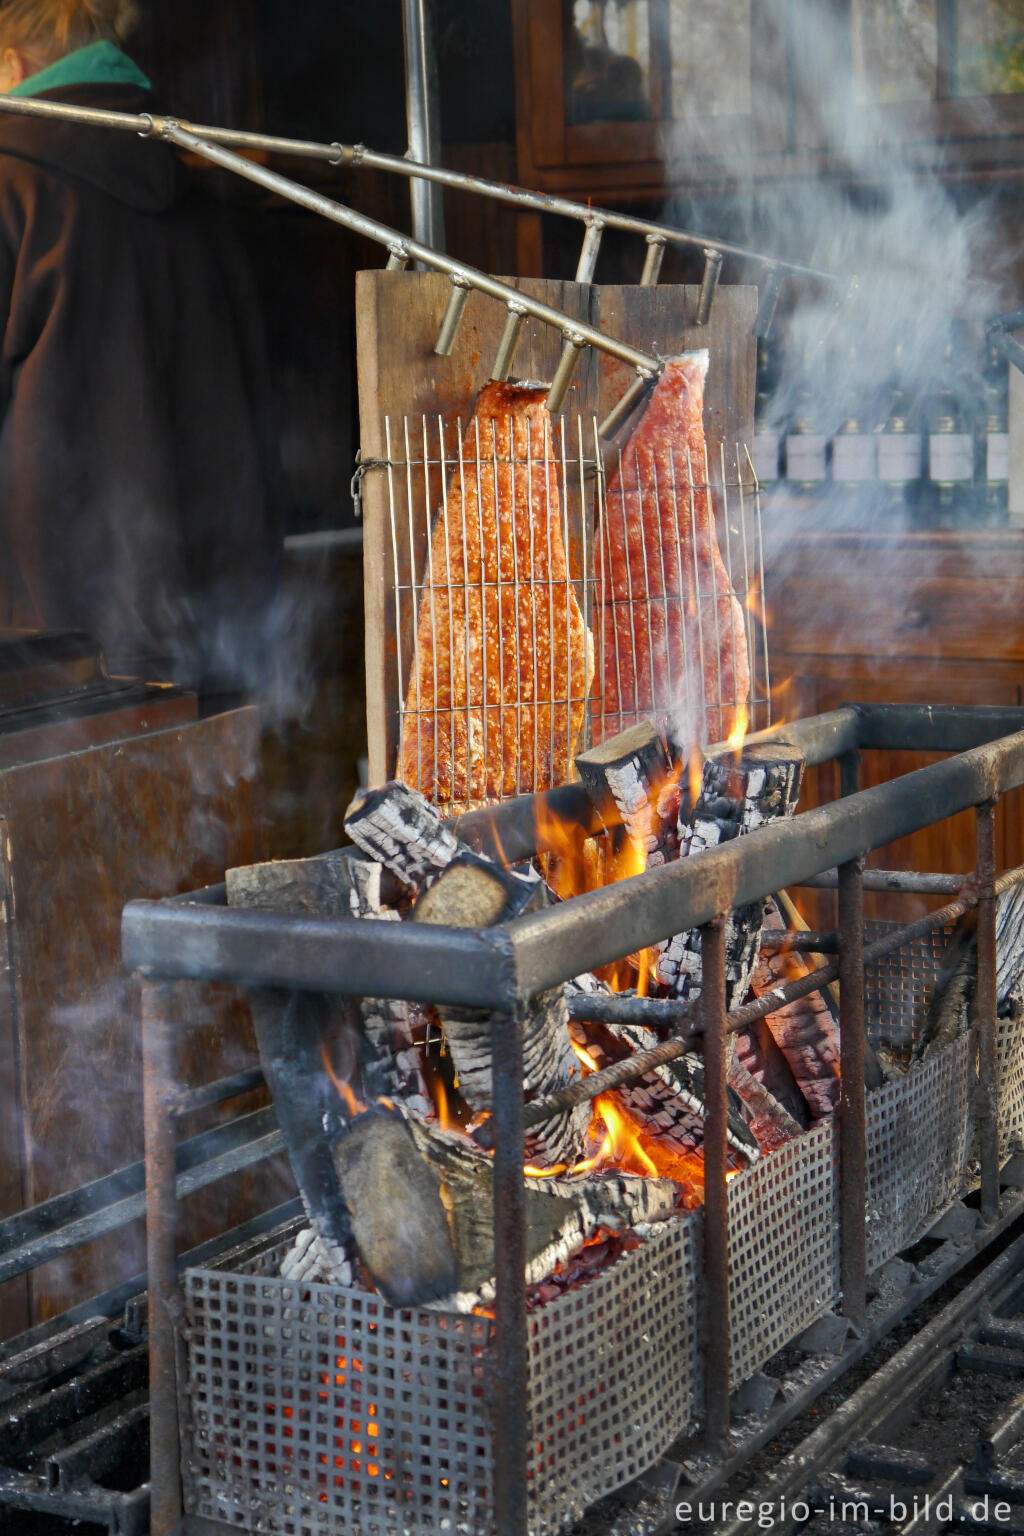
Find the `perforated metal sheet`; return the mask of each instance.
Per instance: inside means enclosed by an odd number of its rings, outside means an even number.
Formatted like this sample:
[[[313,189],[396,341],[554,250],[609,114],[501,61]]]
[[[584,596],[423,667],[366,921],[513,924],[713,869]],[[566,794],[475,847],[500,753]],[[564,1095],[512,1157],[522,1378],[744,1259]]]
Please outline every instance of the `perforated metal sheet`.
[[[874,1046],[885,1044],[894,1058],[908,1064],[913,1046],[919,1040],[926,1018],[933,985],[952,929],[945,926],[874,962],[865,968],[865,1012],[868,1036]],[[864,925],[865,944],[869,944],[900,926],[892,922],[868,919]]]
[[[999,1078],[998,1113],[1000,1151],[1003,1157],[1024,1149],[1024,1017],[1015,1016],[997,1019],[996,1033],[997,1063]]]
[[[838,1212],[834,1124],[829,1119],[729,1181],[729,1221],[731,1385],[740,1384],[833,1301],[839,1286]]]
[[[965,1036],[911,1068],[901,1080],[886,1085],[867,1096],[867,1265],[870,1273],[913,1241],[932,1218],[954,1199],[963,1188],[971,1135],[969,1107],[969,1039]]]
[[[182,1451],[187,1512],[282,1536],[329,1531],[354,1536],[490,1531],[493,1463],[490,1378],[494,1346],[491,1320],[429,1311],[396,1312],[376,1297],[339,1287],[296,1285],[271,1276],[221,1270],[190,1270],[185,1278],[190,1415]],[[530,1396],[532,1464],[528,1472],[532,1536],[553,1536],[597,1498],[639,1474],[657,1460],[691,1417],[695,1393],[696,1218],[688,1217],[654,1230],[643,1248],[624,1257],[587,1285],[531,1315]],[[287,1238],[255,1259],[254,1268],[274,1268],[286,1249]]]

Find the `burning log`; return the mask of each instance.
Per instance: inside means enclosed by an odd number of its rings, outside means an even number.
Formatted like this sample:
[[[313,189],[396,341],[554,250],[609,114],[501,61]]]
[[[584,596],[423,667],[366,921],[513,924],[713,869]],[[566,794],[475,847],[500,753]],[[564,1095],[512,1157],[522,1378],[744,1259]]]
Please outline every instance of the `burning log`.
[[[407,1307],[442,1299],[464,1311],[494,1298],[493,1160],[459,1137],[398,1110],[375,1109],[359,1116],[334,1146],[335,1165],[352,1219],[358,1251],[376,1287],[393,1306]],[[577,1178],[531,1178],[527,1180],[527,1285],[538,1283],[575,1253],[602,1227],[616,1232],[672,1214],[677,1192],[670,1182],[614,1173]]]
[[[642,721],[627,730],[602,742],[576,758],[576,766],[584,786],[599,809],[611,798],[630,837],[644,853],[647,868],[655,867],[676,856],[679,845],[677,824],[679,807],[678,782],[664,741],[652,721]]]
[[[782,741],[748,744],[739,752],[705,760],[701,790],[687,826],[680,828],[680,857],[688,856],[754,830],[776,818],[792,816],[797,802],[805,759],[799,749]],[[756,902],[731,913],[727,933],[726,956],[728,1009],[738,1008],[745,998],[757,960],[764,915],[764,902]],[[696,998],[700,993],[702,972],[699,934],[693,932],[678,935],[671,939],[658,957],[656,978],[681,1000]]]
[[[547,901],[546,887],[539,879],[508,871],[478,855],[467,852],[459,855],[414,904],[412,921],[467,927],[481,927],[506,920]],[[528,1096],[556,1091],[579,1075],[579,1065],[572,1049],[565,987],[558,987],[537,996],[524,1025],[524,1090]],[[491,1021],[489,1015],[452,1009],[439,1011],[457,1077],[458,1091],[474,1113],[488,1112],[493,1108],[491,1058]],[[543,1166],[572,1163],[580,1159],[590,1123],[589,1111],[582,1107],[549,1120],[531,1139],[527,1152],[533,1162]]]
[[[373,859],[382,864],[407,885],[415,889],[444,870],[463,847],[422,794],[401,783],[392,781],[378,789],[359,793],[346,811],[344,826],[353,842]]]
[[[697,1055],[690,1053],[658,1066],[632,1084],[619,1088],[609,1095],[635,1123],[639,1123],[668,1150],[688,1157],[703,1146],[705,1112],[702,1063]],[[597,1071],[659,1044],[657,1034],[641,1025],[573,1022],[571,1028],[574,1040]],[[743,1119],[739,1098],[731,1096],[727,1134],[730,1146],[746,1163],[757,1159],[759,1144]]]

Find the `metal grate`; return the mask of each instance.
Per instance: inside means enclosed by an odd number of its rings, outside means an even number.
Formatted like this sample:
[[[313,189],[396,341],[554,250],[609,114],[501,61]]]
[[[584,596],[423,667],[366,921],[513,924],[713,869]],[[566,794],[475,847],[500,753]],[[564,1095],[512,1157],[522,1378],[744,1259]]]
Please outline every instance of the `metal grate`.
[[[831,1304],[839,1288],[838,1209],[835,1125],[829,1119],[729,1181],[730,1328],[731,1334],[730,1385],[739,1385]]]
[[[867,1263],[869,1273],[910,1244],[963,1187],[972,1132],[969,1096],[970,1040],[965,1036],[910,1068],[907,1075],[867,1096]]]
[[[493,1530],[490,1389],[495,1344],[491,1319],[432,1311],[398,1312],[362,1291],[287,1282],[276,1273],[295,1232],[294,1226],[224,1258],[217,1269],[189,1269],[185,1278],[188,1363],[183,1472],[187,1512],[272,1536],[306,1536],[343,1530],[353,1536],[425,1536],[448,1531],[483,1536]],[[556,1536],[593,1501],[639,1474],[660,1456],[702,1407],[703,1375],[698,1281],[702,1219],[698,1212],[658,1225],[639,1249],[624,1256],[585,1286],[531,1313],[529,1381],[531,1463],[528,1470],[531,1536]],[[747,1379],[839,1296],[836,1126],[828,1120],[729,1181],[731,1384]],[[869,1267],[875,1268],[909,1242],[960,1192],[969,1142],[969,1041],[964,1037],[868,1097]],[[888,966],[882,979],[880,1031],[921,1018],[940,947],[925,941],[903,966]]]
[[[629,549],[626,596],[601,591],[600,565],[612,546],[606,466],[595,421],[559,417],[538,443],[527,421],[521,433],[493,431],[482,442],[480,424],[405,418],[385,421],[386,459],[371,466],[387,475],[386,568],[390,584],[397,659],[398,776],[420,788],[434,803],[455,810],[556,786],[573,778],[575,752],[640,718],[688,714],[702,742],[736,723],[735,658],[718,667],[718,685],[696,701],[693,680],[714,675],[713,656],[722,656],[720,609],[728,597],[739,601],[750,664],[750,729],[771,724],[759,497],[747,451],[718,445],[700,467],[679,460],[671,491],[694,523],[713,515],[729,587],[723,588],[710,562],[679,547],[649,549],[641,518],[641,548]],[[621,645],[632,652],[633,678],[651,674],[626,712],[605,671]],[[590,640],[574,651],[573,632],[581,620]],[[614,498],[626,537],[626,496]],[[644,615],[638,667],[636,614]],[[605,706],[612,693],[618,701],[614,715]],[[684,600],[696,609],[684,619]]]
[[[366,1536],[490,1530],[492,1459],[489,1381],[495,1352],[491,1319],[429,1311],[396,1312],[373,1295],[337,1287],[296,1285],[267,1274],[236,1274],[229,1255],[221,1269],[189,1270],[186,1279],[190,1418],[183,1472],[189,1513],[283,1536],[342,1530]],[[654,1230],[642,1249],[626,1255],[584,1287],[537,1310],[530,1325],[531,1533],[552,1536],[596,1499],[652,1466],[688,1420],[694,1405],[695,1218],[688,1217]],[[294,1228],[276,1246],[247,1257],[247,1267],[267,1271],[278,1267]]]
[[[905,1065],[909,1064],[913,1047],[918,1043],[925,1025],[932,989],[953,929],[947,925],[928,934],[874,962],[865,968],[865,1009],[868,1036],[874,1046],[884,1045],[895,1060]],[[867,919],[863,925],[866,945],[890,933],[899,925],[891,921]]]

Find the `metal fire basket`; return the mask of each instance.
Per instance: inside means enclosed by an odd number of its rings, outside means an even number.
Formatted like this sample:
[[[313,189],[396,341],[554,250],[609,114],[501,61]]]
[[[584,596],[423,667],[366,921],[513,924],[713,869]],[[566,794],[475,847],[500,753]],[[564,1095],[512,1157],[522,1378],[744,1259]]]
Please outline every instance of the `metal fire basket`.
[[[571,767],[575,753],[646,717],[671,720],[687,697],[687,677],[707,675],[706,657],[719,657],[718,684],[688,710],[695,739],[708,741],[708,718],[734,729],[743,704],[751,731],[771,725],[771,707],[760,497],[747,449],[714,443],[697,466],[688,452],[674,456],[673,494],[695,520],[703,513],[714,521],[729,587],[719,587],[710,554],[698,555],[699,538],[693,539],[692,566],[697,656],[686,653],[686,627],[680,658],[669,643],[671,609],[682,601],[651,581],[649,572],[682,568],[683,548],[648,547],[643,524],[631,534],[624,497],[607,499],[608,474],[623,476],[624,449],[604,454],[596,420],[563,417],[553,421],[550,440],[535,443],[527,430],[525,459],[517,456],[511,433],[482,451],[479,424],[422,417],[384,420],[385,458],[362,468],[386,480],[387,516],[367,523],[367,538],[384,538],[388,547],[375,562],[388,577],[397,651],[396,696],[386,704],[399,742],[415,743],[399,753],[397,777],[406,779],[437,805],[453,813],[472,809],[469,774],[457,775],[456,752],[445,772],[423,762],[423,746],[464,734],[486,760],[488,734],[504,742],[510,719],[521,744],[524,721],[533,749],[508,770],[517,787],[492,799],[555,788],[567,775],[556,776],[556,764]],[[642,677],[637,664],[636,613],[646,613],[647,656],[655,659],[650,605],[657,604],[665,638],[656,676],[643,681],[652,688],[626,714],[606,709],[606,658],[633,641],[633,677]],[[567,669],[564,689],[541,699],[542,671],[533,697],[523,699],[520,684],[539,652],[552,657],[559,632],[567,636],[571,609],[578,608],[595,651],[593,683]],[[734,596],[742,609],[751,696],[736,700],[736,634],[730,666],[722,667],[720,598]],[[511,494],[501,519],[511,528],[510,548],[503,547],[499,528],[494,580],[484,576],[482,507],[498,482]],[[645,540],[628,564],[628,596],[606,598],[598,574],[603,560],[611,566],[612,517],[620,518],[623,547]],[[435,616],[450,619],[448,645],[432,646],[432,671],[425,688],[416,665],[418,628],[425,621],[436,634]],[[471,632],[509,632],[515,639],[507,675],[498,647],[500,676],[488,676],[486,647],[469,648]],[[531,655],[520,655],[519,604],[529,587],[534,595]],[[534,495],[541,484],[546,501],[539,523],[548,529],[546,550],[533,549]],[[564,580],[551,576],[552,518],[567,556]],[[533,473],[537,464],[552,463],[560,506],[552,506],[552,476]],[[445,528],[440,550],[431,553],[436,526]],[[582,715],[582,728],[574,742],[573,722]],[[534,575],[538,555],[545,574]],[[529,541],[517,531],[530,525]]]
[[[865,1323],[867,1271],[910,1239],[962,1184],[971,1120],[980,1156],[982,1219],[998,1219],[1000,1139],[1012,1143],[1021,1111],[1008,1092],[1019,1079],[1020,1041],[996,1033],[995,898],[1021,871],[995,878],[994,811],[998,796],[1024,783],[1024,709],[852,705],[784,728],[812,765],[839,758],[845,797],[707,852],[481,932],[383,923],[370,947],[364,923],[226,909],[218,896],[131,904],[124,916],[124,960],[143,975],[151,1337],[153,1531],[168,1536],[181,1516],[178,1386],[186,1382],[184,1308],[176,1267],[175,1113],[189,1099],[175,1087],[179,1025],[170,984],[180,978],[483,1007],[493,1012],[496,1297],[492,1354],[479,1362],[494,1427],[492,1530],[522,1536],[532,1527],[530,1468],[538,1445],[530,1415],[531,1331],[541,1313],[526,1317],[522,1154],[524,1123],[520,1018],[528,1000],[544,989],[682,930],[701,929],[705,981],[697,1013],[681,1015],[679,1037],[658,1050],[702,1049],[706,1077],[705,1206],[691,1218],[702,1233],[692,1295],[698,1296],[703,1390],[695,1401],[711,1453],[722,1454],[729,1443],[729,1391],[772,1349],[837,1298],[853,1324]],[[838,1115],[727,1183],[726,1038],[774,1006],[769,998],[726,1015],[724,917],[733,908],[839,867],[839,959],[808,978],[809,991],[840,975],[842,1016],[842,1096]],[[972,1033],[869,1097],[864,1088],[865,967],[942,929],[973,908],[977,909],[978,975]],[[977,810],[977,868],[953,901],[904,927],[864,943],[863,860],[872,850],[972,806]],[[229,1332],[228,1289],[242,1354],[254,1360],[287,1345],[294,1410],[320,1399],[318,1342],[309,1331],[314,1315],[325,1320],[329,1351],[336,1348],[335,1316],[347,1304],[307,1286],[287,1317],[273,1310],[266,1277],[207,1270],[188,1279],[192,1319],[200,1317],[198,1297],[213,1297]],[[463,816],[460,833],[513,859],[533,852],[536,796]],[[958,754],[873,789],[857,790],[858,753],[873,748]],[[378,1364],[400,1375],[415,1349],[416,1314],[372,1318],[360,1347],[391,1338]],[[591,812],[582,789],[569,785],[541,797],[588,826]],[[678,1290],[686,1292],[685,1268],[666,1235],[650,1253],[674,1270]],[[803,1245],[766,1258],[764,1230],[776,1218],[785,1243]],[[887,1213],[897,1176],[914,1165],[894,1223]],[[281,1530],[317,1530],[317,1500]],[[246,1461],[245,1443],[222,1453],[222,1473]],[[248,1396],[230,1399],[228,1429],[237,1429]],[[310,1421],[294,1413],[296,1446],[311,1434]],[[755,1311],[767,1322],[767,1338],[748,1332]],[[204,1365],[218,1378],[227,1357],[215,1355]],[[794,1276],[806,1266],[811,1277],[805,1290]],[[1006,1066],[1000,1094],[999,1047]]]

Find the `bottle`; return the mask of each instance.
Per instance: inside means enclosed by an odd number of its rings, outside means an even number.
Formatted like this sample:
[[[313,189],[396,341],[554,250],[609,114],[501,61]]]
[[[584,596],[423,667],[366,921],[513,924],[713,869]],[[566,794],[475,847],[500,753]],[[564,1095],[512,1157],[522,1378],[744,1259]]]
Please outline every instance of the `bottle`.
[[[976,439],[977,495],[979,520],[988,525],[1004,525],[1008,519],[1009,470],[1009,365],[996,346],[990,341],[987,346],[981,381],[981,407],[978,413],[978,429]]]
[[[810,349],[804,353],[802,377],[785,441],[785,474],[790,487],[796,494],[808,497],[821,494],[825,488],[827,479],[827,440],[818,415],[818,396],[811,386],[810,373]]]
[[[937,384],[927,406],[928,450],[928,483],[926,503],[930,518],[938,527],[953,527],[959,522],[971,520],[974,473],[974,438],[971,417],[964,398],[966,380],[964,365],[965,349],[961,340],[951,335],[945,346]]]
[[[887,512],[899,518],[912,511],[922,474],[922,435],[906,389],[902,343],[894,351],[893,368],[885,406],[885,414],[877,440],[878,479],[882,487],[884,505]]]
[[[771,406],[778,379],[778,357],[776,345],[767,335],[757,338],[757,365],[755,395],[755,419],[752,458],[754,472],[762,494],[771,493],[777,486],[779,475],[781,437],[777,427],[770,422]]]
[[[848,384],[843,406],[843,418],[832,442],[832,481],[843,492],[847,510],[863,510],[870,504],[870,490],[877,477],[877,451],[875,438],[866,428],[866,404],[863,390],[857,378],[856,350],[850,347],[844,362]]]

